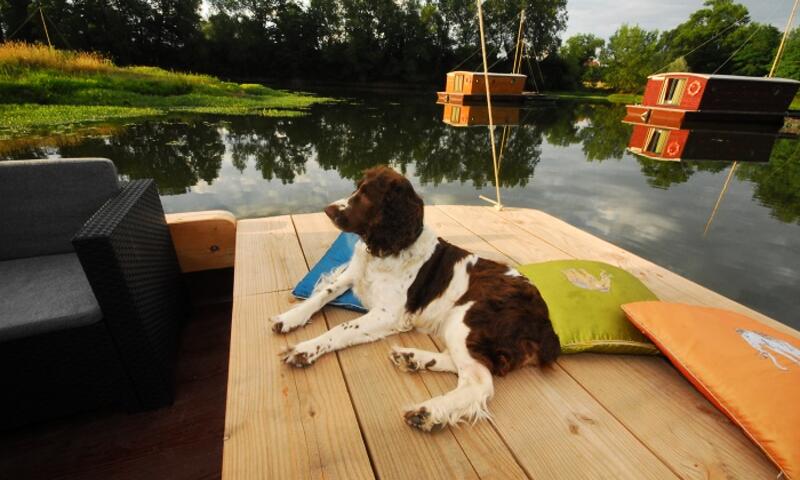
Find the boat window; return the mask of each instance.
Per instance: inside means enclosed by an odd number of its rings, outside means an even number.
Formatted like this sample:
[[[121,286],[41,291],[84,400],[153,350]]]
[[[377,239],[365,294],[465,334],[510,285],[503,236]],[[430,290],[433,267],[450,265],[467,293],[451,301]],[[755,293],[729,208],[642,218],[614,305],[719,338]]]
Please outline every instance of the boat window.
[[[450,121],[454,123],[458,123],[460,120],[460,107],[456,106],[453,106],[451,110]]]
[[[685,88],[686,82],[686,78],[668,78],[662,91],[661,104],[676,105],[680,104]]]
[[[464,76],[462,75],[457,75],[455,76],[454,85],[454,91],[457,92],[462,92],[463,90]]]
[[[652,128],[648,133],[648,137],[645,146],[645,151],[656,154],[661,154],[664,149],[668,135],[668,131],[666,130]]]

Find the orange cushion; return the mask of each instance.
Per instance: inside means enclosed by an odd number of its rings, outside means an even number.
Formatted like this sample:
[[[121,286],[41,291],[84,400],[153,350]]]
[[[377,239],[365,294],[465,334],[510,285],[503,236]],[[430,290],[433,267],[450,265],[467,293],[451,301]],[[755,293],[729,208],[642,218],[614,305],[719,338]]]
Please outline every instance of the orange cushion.
[[[746,433],[790,479],[800,478],[800,338],[785,334],[741,314],[719,309],[661,302],[648,301],[625,304],[622,308],[630,319],[708,399],[743,429]]]

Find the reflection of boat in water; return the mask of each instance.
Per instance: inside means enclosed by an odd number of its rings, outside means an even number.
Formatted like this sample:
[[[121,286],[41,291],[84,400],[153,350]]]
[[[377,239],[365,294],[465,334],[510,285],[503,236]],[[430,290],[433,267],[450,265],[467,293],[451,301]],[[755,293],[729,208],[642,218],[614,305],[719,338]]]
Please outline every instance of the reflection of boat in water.
[[[449,125],[458,127],[473,126],[489,126],[489,109],[485,105],[481,106],[475,105],[462,105],[447,103],[443,105],[443,122]],[[520,121],[519,117],[520,111],[520,107],[504,106],[492,107],[493,124],[496,126],[504,126],[519,125]]]
[[[486,86],[483,72],[457,71],[447,73],[446,87],[445,91],[437,92],[437,103],[449,103],[457,105],[486,105]],[[492,102],[496,104],[519,104],[531,99],[542,99],[546,96],[536,92],[523,92],[527,77],[526,75],[517,73],[488,73],[489,83],[488,87]]]
[[[660,124],[633,123],[633,128],[627,150],[637,155],[656,160],[669,161],[711,160],[749,162],[768,162],[777,138],[796,137],[797,135],[782,133],[777,128],[766,128],[762,125],[727,125],[711,124],[701,127],[676,129]]]
[[[627,105],[626,121],[669,126],[675,128],[682,128],[701,122],[736,123],[741,122],[781,126],[786,116],[792,114],[788,109],[800,86],[800,82],[788,79],[717,75],[677,72],[649,76],[641,105]]]

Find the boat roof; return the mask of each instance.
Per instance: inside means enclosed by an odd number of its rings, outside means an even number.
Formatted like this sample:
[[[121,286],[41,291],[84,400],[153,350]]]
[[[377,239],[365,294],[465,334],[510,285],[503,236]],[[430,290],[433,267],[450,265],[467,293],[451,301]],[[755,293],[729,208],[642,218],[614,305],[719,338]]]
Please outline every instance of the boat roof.
[[[789,83],[800,84],[800,81],[784,78],[776,78],[744,76],[732,75],[728,75],[708,74],[688,72],[668,72],[651,75],[647,79],[656,79],[660,80],[664,78],[677,75],[690,76],[708,79],[742,81],[757,81],[770,82]]]
[[[505,73],[501,73],[489,72],[489,75],[494,76],[520,77],[526,77],[526,75],[522,74]],[[460,74],[467,74],[484,75],[484,72],[474,71],[452,71],[447,73],[447,75]]]

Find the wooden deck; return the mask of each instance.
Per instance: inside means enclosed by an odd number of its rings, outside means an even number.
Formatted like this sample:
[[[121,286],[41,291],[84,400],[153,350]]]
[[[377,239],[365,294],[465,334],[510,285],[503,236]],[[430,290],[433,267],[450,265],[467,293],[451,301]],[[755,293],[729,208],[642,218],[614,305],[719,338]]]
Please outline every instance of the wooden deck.
[[[402,408],[455,388],[456,376],[436,372],[402,373],[387,359],[391,344],[436,350],[436,341],[415,331],[325,356],[308,369],[297,369],[281,364],[278,354],[285,346],[313,337],[357,314],[336,308],[326,308],[306,327],[285,336],[271,333],[267,317],[285,311],[293,301],[289,290],[323,254],[338,233],[322,213],[239,221],[237,237],[233,316],[223,463],[223,478],[429,479],[512,478],[659,478],[775,478],[778,471],[743,433],[699,394],[665,359],[656,357],[583,354],[561,357],[552,369],[523,369],[495,381],[496,393],[489,406],[495,420],[429,434],[410,429],[401,418]],[[637,275],[663,300],[715,306],[741,311],[795,336],[794,330],[623,250],[541,212],[525,209],[508,209],[499,213],[488,207],[438,206],[426,208],[426,222],[446,240],[487,257],[513,264],[568,258],[596,259],[617,265]]]

